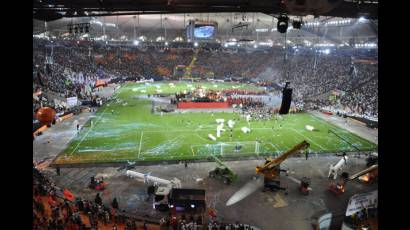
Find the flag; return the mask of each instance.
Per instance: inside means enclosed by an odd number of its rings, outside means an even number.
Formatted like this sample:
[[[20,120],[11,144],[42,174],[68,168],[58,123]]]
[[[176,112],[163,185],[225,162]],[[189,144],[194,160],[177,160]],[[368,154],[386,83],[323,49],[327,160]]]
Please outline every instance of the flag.
[[[64,189],[64,196],[67,200],[74,201],[74,199],[75,199],[73,194],[68,189]]]

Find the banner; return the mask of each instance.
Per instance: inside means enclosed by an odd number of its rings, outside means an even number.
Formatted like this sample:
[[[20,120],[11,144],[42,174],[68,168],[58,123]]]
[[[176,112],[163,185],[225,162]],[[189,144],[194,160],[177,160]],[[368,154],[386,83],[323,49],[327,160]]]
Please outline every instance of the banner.
[[[97,81],[96,79],[95,86],[96,87],[105,86],[106,85],[106,81],[102,80],[103,79],[98,79]]]
[[[376,208],[378,203],[378,190],[375,190],[375,191],[367,193],[354,195],[350,198],[346,212],[346,216],[350,216],[361,210],[365,208],[369,208],[371,207]]]
[[[70,97],[66,99],[67,101],[67,106],[70,107],[77,106],[78,102],[78,101],[77,97]]]

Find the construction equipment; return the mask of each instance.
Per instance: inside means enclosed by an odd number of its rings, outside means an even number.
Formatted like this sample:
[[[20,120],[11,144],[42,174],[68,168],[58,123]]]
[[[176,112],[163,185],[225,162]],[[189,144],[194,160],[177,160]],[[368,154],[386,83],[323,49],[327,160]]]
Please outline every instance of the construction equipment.
[[[378,176],[378,166],[379,165],[375,164],[364,170],[356,174],[351,177],[353,179],[358,178],[359,181],[365,183],[370,183],[375,180]]]
[[[339,172],[347,163],[348,158],[345,153],[344,153],[342,157],[338,162],[336,165],[330,165],[329,174],[328,173],[328,178],[331,178],[336,179]]]
[[[363,177],[364,176],[368,177],[365,182],[368,182],[376,177],[377,177],[378,169],[378,165],[372,165],[372,166],[365,169],[349,177],[348,173],[345,172],[341,174],[341,176],[340,180],[336,183],[332,182],[329,186],[329,190],[335,194],[340,195],[344,193],[346,184],[349,181],[354,180],[357,178],[363,178],[360,180],[365,180]]]
[[[168,180],[156,177],[150,175],[150,173],[141,173],[129,170],[127,170],[126,173],[126,175],[133,178],[137,178],[145,181],[143,182],[146,183],[147,183],[151,181],[155,183],[156,184],[160,184],[168,187],[177,188],[181,188],[181,182],[179,179],[175,178],[172,180]]]
[[[376,153],[371,153],[366,160],[367,164],[366,164],[368,167],[374,165],[378,163],[378,154]]]
[[[213,170],[209,172],[209,177],[211,178],[215,178],[222,179],[225,185],[226,184],[230,184],[235,180],[237,179],[237,175],[230,167],[223,163],[220,159],[213,155],[211,155],[211,156],[219,166],[217,167]]]
[[[304,195],[308,195],[309,193],[309,189],[310,191],[309,187],[310,183],[311,182],[309,178],[305,177],[303,177],[300,183],[300,187],[299,188],[300,192]]]
[[[126,175],[130,177],[139,179],[144,181],[144,183],[148,183],[152,182],[155,184],[148,187],[148,195],[154,195],[153,208],[162,211],[167,211],[169,207],[168,200],[168,196],[170,192],[171,192],[173,188],[181,188],[181,181],[175,177],[173,180],[168,180],[152,176],[148,173],[141,173],[129,170],[127,170]]]
[[[286,170],[281,170],[280,168],[280,164],[291,155],[298,153],[299,151],[307,149],[310,145],[307,141],[304,140],[299,144],[295,146],[291,149],[284,153],[280,156],[276,158],[270,158],[272,157],[267,158],[264,165],[262,166],[257,166],[256,169],[256,173],[259,174],[263,174],[264,176],[264,191],[269,190],[275,191],[278,190],[285,190],[285,188],[280,187],[280,172],[286,172]]]
[[[339,195],[343,194],[345,191],[345,186],[348,180],[349,174],[345,172],[343,172],[340,177],[338,182],[332,182],[329,186],[329,190],[334,193],[334,194]]]

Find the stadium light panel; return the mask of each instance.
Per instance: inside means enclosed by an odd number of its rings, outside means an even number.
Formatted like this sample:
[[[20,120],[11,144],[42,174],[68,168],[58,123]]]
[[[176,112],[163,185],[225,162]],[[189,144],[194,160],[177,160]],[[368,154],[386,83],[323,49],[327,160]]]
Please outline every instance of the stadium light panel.
[[[138,40],[134,40],[133,43],[133,44],[137,46],[138,44],[139,46],[139,41]]]
[[[362,16],[361,16],[358,21],[363,23],[364,22],[366,21],[366,18]]]
[[[194,47],[198,47],[198,42],[194,42]]]
[[[300,29],[302,24],[302,22],[300,21],[293,21],[292,26],[292,27],[296,29]]]
[[[165,42],[165,46],[168,46],[168,42]]]
[[[288,28],[288,22],[289,18],[285,15],[282,15],[278,17],[277,30],[281,33],[286,33]]]
[[[111,27],[116,27],[116,24],[112,23],[105,23],[106,26]]]

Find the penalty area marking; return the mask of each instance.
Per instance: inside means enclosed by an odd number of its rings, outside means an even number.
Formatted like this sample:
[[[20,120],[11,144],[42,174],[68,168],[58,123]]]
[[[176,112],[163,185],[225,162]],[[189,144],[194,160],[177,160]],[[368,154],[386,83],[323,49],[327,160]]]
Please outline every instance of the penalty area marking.
[[[76,151],[79,146],[84,140],[87,137],[91,130],[93,130],[94,127],[96,127],[97,123],[101,120],[104,113],[107,108],[106,106],[104,109],[104,110],[98,118],[98,119],[92,127],[90,127],[90,128],[80,141],[70,154],[71,155]]]
[[[276,148],[276,152],[280,152],[280,151],[274,144],[270,143],[269,143],[275,150]]]
[[[318,146],[323,150],[326,150],[326,148],[325,148],[312,140],[301,133],[295,129],[293,128],[289,128],[298,134],[304,137],[310,141],[314,144]]]

